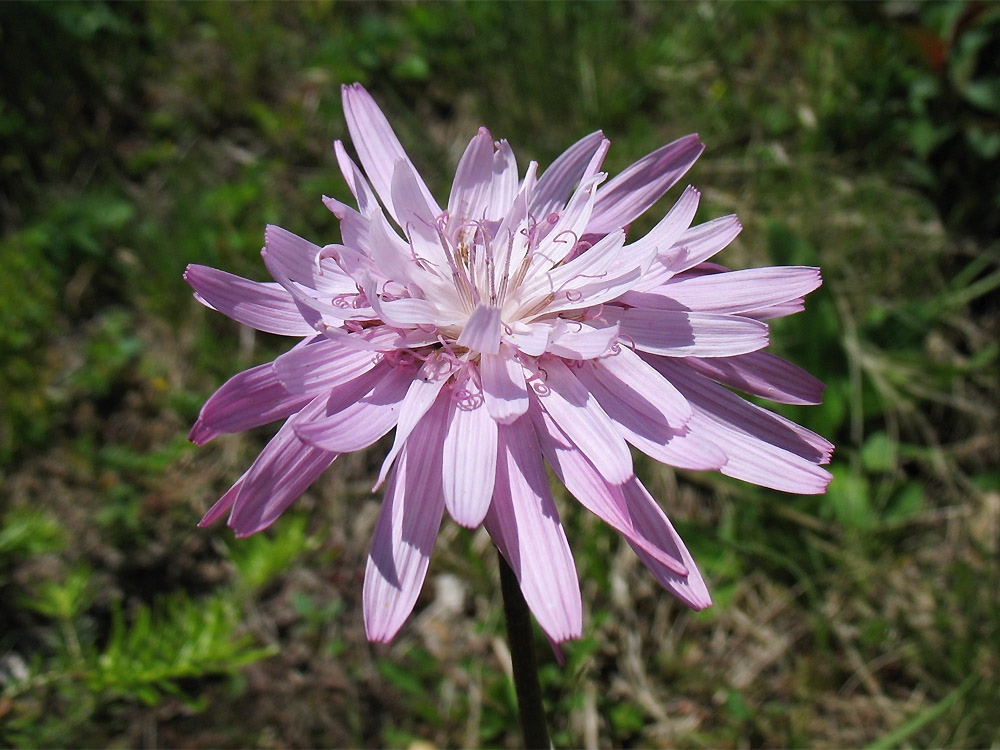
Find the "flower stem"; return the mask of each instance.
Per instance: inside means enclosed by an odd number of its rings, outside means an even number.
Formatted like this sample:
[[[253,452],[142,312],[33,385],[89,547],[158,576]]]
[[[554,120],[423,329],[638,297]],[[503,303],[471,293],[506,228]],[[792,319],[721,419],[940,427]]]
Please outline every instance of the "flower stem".
[[[548,750],[551,746],[547,730],[534,650],[531,616],[514,573],[503,556],[498,552],[501,584],[509,646],[512,660],[513,677],[518,704],[520,721],[525,748]]]

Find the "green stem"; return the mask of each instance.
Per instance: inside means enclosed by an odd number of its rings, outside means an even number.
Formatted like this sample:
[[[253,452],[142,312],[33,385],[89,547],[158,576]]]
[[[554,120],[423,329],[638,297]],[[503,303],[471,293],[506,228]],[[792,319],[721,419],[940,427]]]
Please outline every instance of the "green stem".
[[[548,750],[551,746],[547,730],[534,650],[531,617],[516,577],[503,555],[498,552],[501,584],[509,646],[512,660],[514,686],[516,691],[521,728],[525,747],[531,750]]]

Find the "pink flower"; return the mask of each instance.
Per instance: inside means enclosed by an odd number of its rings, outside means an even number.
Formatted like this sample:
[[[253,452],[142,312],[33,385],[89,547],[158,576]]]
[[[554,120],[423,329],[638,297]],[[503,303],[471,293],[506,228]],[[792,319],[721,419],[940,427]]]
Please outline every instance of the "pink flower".
[[[791,493],[823,493],[831,476],[822,468],[834,448],[826,439],[736,396],[726,386],[783,403],[818,404],[824,386],[799,368],[767,352],[769,319],[795,313],[821,281],[817,268],[785,267],[732,271],[706,261],[730,243],[742,228],[734,215],[691,227],[700,194],[690,186],[648,235],[627,243],[625,228],[682,177],[704,149],[695,135],[686,136],[646,156],[610,181],[599,170],[610,142],[598,131],[576,142],[539,177],[535,161],[520,175],[511,147],[480,128],[461,157],[446,209],[437,204],[371,96],[358,84],[342,89],[346,120],[364,172],[337,141],[336,157],[359,208],[323,198],[340,221],[343,243],[319,247],[281,228],[268,226],[261,256],[275,283],[260,283],[192,264],[184,276],[202,303],[258,330],[302,339],[278,359],[234,376],[207,401],[189,437],[197,444],[283,418],[284,424],[246,473],[204,516],[203,526],[225,514],[239,537],[268,527],[339,455],[367,447],[395,428],[395,437],[375,485],[387,487],[367,564],[363,595],[367,636],[374,641],[390,641],[411,612],[423,582],[444,509],[461,526],[484,525],[516,574],[527,602],[545,632],[555,643],[581,635],[582,610],[576,567],[546,479],[545,461],[581,504],[621,533],[661,584],[695,610],[712,604],[705,582],[672,524],[635,475],[629,444],[659,461],[684,469],[711,470]]]

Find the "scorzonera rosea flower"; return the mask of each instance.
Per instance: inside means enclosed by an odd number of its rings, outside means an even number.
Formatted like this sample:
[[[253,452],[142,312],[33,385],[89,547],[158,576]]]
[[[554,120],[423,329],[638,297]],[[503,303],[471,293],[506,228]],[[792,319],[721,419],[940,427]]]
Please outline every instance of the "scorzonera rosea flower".
[[[738,397],[728,387],[784,403],[819,403],[823,385],[804,371],[768,352],[768,320],[796,312],[821,281],[817,268],[784,267],[731,271],[707,261],[734,239],[742,228],[734,215],[691,227],[700,193],[689,186],[664,218],[643,238],[627,238],[626,228],[684,175],[704,149],[695,134],[654,151],[606,183],[600,168],[610,142],[598,131],[577,141],[540,176],[534,161],[520,174],[511,147],[481,128],[464,150],[445,209],[426,187],[373,98],[358,84],[343,88],[344,113],[363,172],[338,140],[335,156],[359,208],[323,198],[340,222],[343,243],[318,246],[274,225],[266,229],[263,261],[276,283],[258,283],[204,266],[190,265],[185,276],[202,303],[259,330],[302,339],[289,352],[229,379],[205,404],[189,438],[197,443],[280,419],[286,421],[247,472],[204,516],[204,525],[229,512],[229,525],[242,537],[268,527],[340,454],[365,448],[396,428],[375,487],[386,486],[365,575],[363,600],[368,638],[390,641],[411,612],[423,582],[444,511],[466,528],[483,524],[517,576],[526,602],[554,642],[580,636],[582,613],[576,568],[546,477],[545,461],[581,504],[620,532],[660,583],[693,609],[712,604],[695,563],[664,513],[635,475],[629,444],[657,460],[684,469],[711,470],[790,493],[823,493],[832,445],[818,435]]]

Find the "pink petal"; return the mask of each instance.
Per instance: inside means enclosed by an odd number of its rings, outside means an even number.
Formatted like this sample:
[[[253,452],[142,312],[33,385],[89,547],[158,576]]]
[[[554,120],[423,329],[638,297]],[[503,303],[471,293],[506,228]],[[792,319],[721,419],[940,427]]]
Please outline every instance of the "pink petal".
[[[685,364],[695,371],[718,382],[749,394],[758,396],[780,403],[813,405],[822,403],[822,394],[826,386],[820,381],[798,366],[765,351],[759,351],[735,357],[703,359],[686,357]]]
[[[528,397],[524,371],[508,347],[502,347],[498,354],[482,354],[480,360],[480,368],[485,404],[492,417],[499,423],[511,423],[528,410]]]
[[[473,218],[485,218],[491,221],[501,221],[506,215],[511,207],[518,192],[518,177],[516,159],[507,141],[504,139],[499,142],[497,151],[493,154],[492,177],[489,196],[487,200],[486,212],[484,217],[470,217]]]
[[[446,359],[432,354],[425,362],[417,375],[411,382],[402,403],[392,448],[385,458],[373,491],[382,485],[390,468],[418,423],[435,403],[442,389],[452,375],[452,366]]]
[[[599,381],[616,394],[618,398],[641,412],[658,414],[665,423],[675,428],[682,428],[691,417],[692,409],[685,397],[666,379],[631,350],[623,347],[616,353],[593,362],[590,367],[584,366],[579,369],[580,375],[593,373],[592,379]]]
[[[269,526],[335,460],[338,454],[308,446],[295,436],[295,422],[309,420],[325,407],[326,395],[320,395],[295,415],[289,418],[260,454],[241,481],[240,490],[233,504],[229,524],[239,538],[248,536]]]
[[[758,350],[768,346],[768,326],[751,318],[700,312],[654,310],[635,308],[626,310],[606,308],[603,317],[610,322],[619,322],[624,340],[630,340],[638,350],[670,357],[697,356],[701,357],[732,356]]]
[[[187,267],[183,277],[195,290],[197,299],[204,304],[239,322],[261,331],[287,336],[308,336],[316,331],[305,321],[290,295],[278,285],[252,281],[213,268],[192,264]]]
[[[659,309],[684,309],[729,314],[736,314],[781,304],[800,298],[817,288],[821,283],[819,268],[805,267],[773,267],[732,271],[671,281],[640,295],[631,295],[623,300],[626,304]]]
[[[276,377],[291,394],[312,393],[348,382],[376,365],[379,357],[377,352],[366,349],[355,349],[343,345],[340,341],[317,337],[304,346],[295,348],[279,356],[273,363]],[[367,341],[371,340],[370,334],[352,334],[357,338]]]
[[[248,469],[240,478],[205,514],[202,519],[198,522],[198,527],[206,527],[221,518],[232,506],[238,496],[244,482],[249,472]]]
[[[742,226],[735,214],[714,219],[688,229],[674,245],[663,254],[663,261],[671,274],[676,274],[693,267],[712,257],[730,244],[742,232]]]
[[[544,251],[534,254],[532,269],[532,274],[541,274],[556,266],[571,255],[578,241],[583,235],[591,216],[596,198],[597,186],[602,176],[595,176],[582,182],[573,195],[562,213],[558,214],[558,218],[543,240]]]
[[[628,540],[638,556],[661,584],[688,606],[699,611],[712,605],[712,600],[704,580],[694,560],[662,509],[638,480],[634,479],[622,487],[623,495],[633,522],[644,531],[646,538],[654,542],[659,549],[675,559],[679,558],[689,574],[681,577],[672,567],[663,563],[659,557],[654,556],[645,548],[640,547],[631,540]]]
[[[484,522],[492,538],[516,575],[526,602],[547,635],[557,643],[580,636],[582,631],[582,603],[575,564],[556,508],[548,489],[548,483],[534,431],[526,421],[500,426],[498,438],[500,454],[493,500]]]
[[[709,438],[726,453],[728,461],[720,470],[724,474],[775,489],[801,494],[823,493],[832,476],[816,464],[827,464],[834,446],[820,436],[786,419],[745,401],[735,394],[690,370],[683,363],[666,358],[646,357],[647,361],[667,377],[685,394],[695,410],[690,426],[692,430]]]
[[[392,178],[396,162],[401,159],[412,165],[387,120],[368,92],[358,83],[342,88],[344,112],[350,134],[362,165],[374,188],[392,217],[399,219],[392,202]],[[442,212],[424,183],[417,177],[419,188],[435,217]]]
[[[458,224],[484,217],[491,188],[494,147],[492,137],[486,127],[481,127],[475,137],[471,140],[458,164],[449,199],[448,208],[450,219]]]
[[[461,334],[456,343],[477,352],[495,354],[499,351],[502,329],[502,325],[499,308],[482,304],[479,304],[469,317]]]
[[[593,366],[585,365],[577,370],[577,375],[594,396],[614,423],[618,434],[644,453],[658,461],[680,468],[696,470],[717,470],[726,463],[726,455],[712,443],[684,426],[692,416],[691,407],[687,405],[687,417],[679,426],[671,426],[671,418],[664,414],[659,400],[635,397],[639,394],[633,391],[630,398],[623,397],[632,389],[615,379],[607,377]]]
[[[273,363],[267,363],[237,374],[220,387],[204,404],[197,420],[187,439],[198,445],[203,445],[221,434],[238,432],[285,418],[299,410],[314,397],[315,392],[290,394],[274,373]]]
[[[382,213],[370,186],[361,171],[348,154],[341,140],[335,140],[334,145],[335,154],[344,179],[358,203],[358,209],[363,217],[369,218],[376,213]]]
[[[617,325],[599,327],[582,322],[558,318],[554,321],[547,349],[549,353],[563,358],[577,360],[590,360],[605,354],[617,343],[619,332]]]
[[[443,446],[443,487],[445,504],[454,520],[461,525],[474,529],[481,523],[489,507],[493,493],[497,461],[497,425],[486,408],[483,394],[473,378],[468,378],[462,387],[455,383],[449,402],[448,425]]]
[[[608,484],[585,457],[569,443],[565,436],[548,416],[538,410],[531,413],[543,454],[557,476],[580,503],[628,539],[672,569],[678,575],[686,577],[688,570],[679,558],[666,553],[643,536],[642,527],[634,524],[622,493],[622,487]]]
[[[443,430],[446,424],[447,399],[442,399],[413,430],[413,440],[404,449],[388,483],[373,537],[366,568],[363,589],[364,618],[367,636],[370,641],[389,642],[411,613],[423,584],[444,509],[441,481]]]
[[[301,440],[313,446],[340,453],[353,452],[369,446],[391,430],[397,423],[401,402],[416,373],[414,368],[402,365],[388,369],[388,373],[379,368],[375,377],[362,376],[358,381],[363,381],[361,392],[349,401],[342,399],[328,401],[325,413],[310,421],[296,425],[296,433]]]
[[[413,246],[413,250],[417,257],[442,270],[447,267],[447,260],[440,245],[439,232],[437,221],[440,212],[435,203],[424,195],[421,188],[423,184],[413,165],[407,160],[401,159],[396,162],[391,185],[392,197],[396,211],[396,219],[406,237]],[[386,269],[392,279],[395,275],[395,269]]]
[[[621,484],[633,475],[632,457],[627,445],[618,433],[613,423],[594,397],[563,362],[556,358],[545,358],[538,363],[544,374],[540,379],[532,383],[534,393],[540,405],[580,451],[591,460],[604,478],[612,484]]]
[[[644,250],[647,245],[654,245],[658,253],[665,255],[684,234],[688,230],[700,203],[700,192],[692,186],[688,186],[664,218],[645,235],[627,246],[626,253]]]
[[[275,225],[267,225],[265,232],[265,243],[270,262],[281,270],[283,274],[291,280],[317,291],[324,295],[334,296],[344,294],[356,294],[355,282],[351,278],[329,263],[324,267],[319,264],[317,256],[320,252],[320,248],[304,239]]]
[[[684,137],[653,152],[635,163],[611,180],[598,191],[598,199],[586,231],[595,234],[603,234],[625,226],[643,213],[687,172],[704,149],[696,134]]]
[[[585,171],[594,156],[601,151],[606,152],[609,142],[599,130],[580,139],[562,154],[549,166],[538,180],[532,199],[530,212],[541,220],[559,208],[565,205],[574,188],[583,177]],[[599,163],[594,170],[599,169]]]
[[[504,331],[501,340],[517,351],[530,356],[540,356],[548,350],[549,340],[552,328],[546,320],[531,324],[517,323],[511,331]]]

